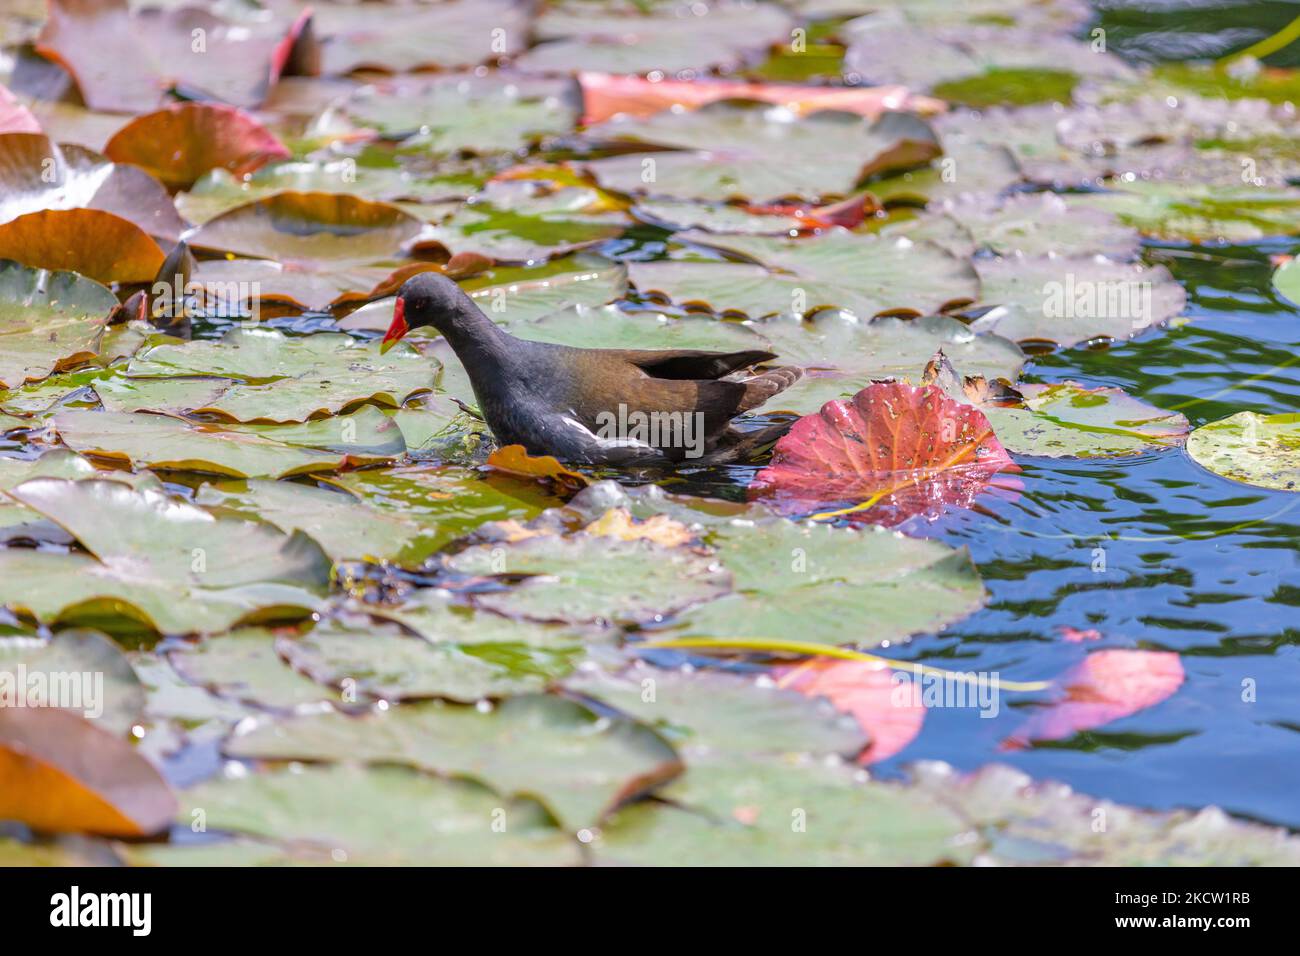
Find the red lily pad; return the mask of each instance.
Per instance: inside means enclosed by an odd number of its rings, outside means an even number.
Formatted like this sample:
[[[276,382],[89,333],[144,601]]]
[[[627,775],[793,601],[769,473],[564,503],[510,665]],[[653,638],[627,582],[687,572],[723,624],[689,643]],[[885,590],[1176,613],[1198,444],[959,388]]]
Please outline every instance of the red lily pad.
[[[6,87],[0,84],[0,133],[18,132],[37,133],[41,132],[40,124],[32,113],[20,102],[13,95]]]
[[[111,213],[135,224],[152,236],[174,241],[187,227],[164,187],[148,173],[131,165],[116,164],[97,152],[72,144],[57,144],[41,133],[0,133],[0,223],[25,214],[47,209],[91,208]]]
[[[778,685],[814,697],[824,697],[840,712],[851,715],[868,735],[871,744],[858,756],[858,762],[864,765],[882,761],[904,750],[919,733],[924,722],[926,710],[918,695],[910,692],[908,685],[896,683],[889,665],[868,661],[813,659],[796,666],[780,668],[776,674]]]
[[[1059,679],[1061,689],[1058,699],[1029,718],[1003,745],[1004,749],[1020,749],[1035,741],[1058,740],[1104,725],[1160,703],[1174,694],[1184,681],[1185,673],[1178,653],[1127,649],[1108,649],[1093,653]]]
[[[166,258],[158,244],[137,225],[111,213],[95,209],[78,208],[62,210],[53,209],[30,213],[0,225],[0,259],[11,259],[36,268],[74,272],[101,282],[152,282]]]
[[[50,0],[47,20],[35,44],[39,53],[62,64],[75,80],[86,106],[99,111],[141,113],[157,108],[173,90],[195,99],[213,99],[245,107],[258,106],[278,77],[295,40],[307,21],[305,14],[292,23],[281,20],[265,24],[256,21],[230,22],[196,7],[133,9],[128,0]]]
[[[147,170],[172,189],[188,188],[209,170],[221,168],[238,177],[250,173],[273,160],[290,158],[290,152],[275,136],[248,114],[234,107],[204,103],[185,103],[171,106],[134,119],[117,132],[106,144],[105,153],[116,162],[133,164]]]
[[[801,418],[775,446],[771,463],[750,483],[750,496],[766,498],[782,513],[801,514],[839,504],[863,503],[852,509],[874,523],[895,524],[915,515],[935,513],[945,505],[969,505],[995,473],[1016,468],[981,410],[953,400],[935,386],[916,387],[897,382],[876,382],[858,392],[852,399],[827,402],[819,413]]]

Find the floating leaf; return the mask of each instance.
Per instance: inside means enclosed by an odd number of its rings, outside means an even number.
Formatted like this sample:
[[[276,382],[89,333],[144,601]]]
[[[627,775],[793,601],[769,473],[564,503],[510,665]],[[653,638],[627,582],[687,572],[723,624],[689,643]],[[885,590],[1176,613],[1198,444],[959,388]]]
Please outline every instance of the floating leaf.
[[[25,214],[0,225],[0,259],[11,259],[38,269],[74,272],[99,282],[152,282],[166,258],[158,244],[137,225],[110,212],[87,208],[49,209]]]
[[[567,656],[568,652],[579,646],[609,640],[609,633],[596,628],[581,628],[513,619],[453,602],[448,592],[433,588],[418,588],[408,592],[399,606],[366,607],[375,617],[396,622],[433,644],[446,643],[467,647],[482,644],[490,648],[514,645],[535,648],[554,653],[556,657]]]
[[[139,629],[176,633],[217,632],[257,616],[304,616],[317,604],[317,592],[327,585],[330,563],[314,542],[302,535],[287,536],[267,525],[215,517],[201,508],[174,500],[156,488],[137,490],[116,481],[37,478],[9,492],[13,498],[67,529],[91,554],[0,549],[0,604],[27,611],[44,622],[128,619]]]
[[[754,236],[716,236],[704,233],[679,233],[676,239],[708,245],[749,260],[754,264],[684,261],[632,263],[628,277],[641,293],[661,293],[679,304],[709,307],[717,313],[735,313],[755,317],[790,312],[804,314],[822,307],[840,307],[866,319],[881,313],[930,314],[951,303],[972,301],[981,295],[979,281],[971,264],[932,244],[851,233],[837,228],[818,236],[797,239]]]
[[[173,189],[188,188],[206,172],[218,168],[241,177],[275,159],[289,158],[289,151],[279,140],[252,117],[236,108],[208,103],[181,103],[134,119],[119,130],[106,144],[104,153],[116,162],[133,164],[146,170]]]
[[[554,827],[531,801],[507,802],[488,789],[468,781],[438,779],[400,767],[358,767],[345,765],[273,771],[208,782],[183,793],[185,820],[193,810],[203,810],[209,829],[251,834],[266,840],[284,841],[279,860],[292,860],[304,843],[332,860],[364,865],[575,865],[580,861],[576,844]],[[183,864],[185,855],[207,853],[203,848],[178,849],[163,859],[167,864]],[[493,832],[493,822],[505,813],[506,831]]]
[[[489,713],[475,708],[437,703],[405,706],[356,718],[336,713],[288,719],[261,726],[227,741],[226,750],[232,756],[281,759],[338,760],[404,764],[448,776],[467,777],[488,785],[500,795],[539,798],[570,832],[594,825],[619,805],[681,774],[682,766],[672,748],[656,733],[631,721],[602,719],[578,703],[548,695],[527,695],[507,699]]]
[[[298,673],[284,662],[277,653],[274,633],[261,628],[243,628],[229,634],[178,647],[168,655],[168,659],[179,675],[191,683],[206,687],[218,696],[273,709],[292,710],[296,707],[319,704],[333,700],[337,695],[329,689]]]
[[[801,513],[832,502],[863,502],[871,520],[894,523],[945,505],[968,505],[996,472],[1015,468],[983,413],[975,407],[954,401],[934,386],[915,387],[900,383],[876,383],[858,392],[850,402],[830,402],[816,415],[803,417],[775,445],[771,464],[754,478],[750,493],[769,499],[785,513]]]
[[[1181,445],[1191,427],[1182,413],[1161,411],[1113,387],[1088,388],[1071,381],[1049,385],[1021,384],[1016,388],[1024,397],[1024,407],[981,406],[981,410],[989,420],[999,441],[1013,454],[1044,455],[1054,457],[1105,457],[1129,455]]]
[[[72,75],[86,105],[95,110],[130,113],[148,112],[158,106],[172,89],[194,99],[214,99],[244,107],[257,106],[277,79],[305,18],[292,23],[278,20],[263,24],[252,21],[229,22],[198,8],[132,10],[129,0],[50,0],[47,20],[37,41],[37,50],[65,67]],[[195,43],[195,31],[201,31],[202,43]]]
[[[471,547],[445,559],[450,570],[473,575],[501,574],[534,576],[522,583],[502,590],[474,593],[472,603],[501,613],[540,621],[633,623],[655,620],[730,591],[730,576],[709,558],[684,548],[666,548],[643,541],[624,541],[597,535],[558,536],[544,535],[504,545]]]
[[[824,112],[793,119],[786,113],[722,102],[684,113],[661,113],[645,119],[613,120],[593,128],[587,135],[603,143],[659,147],[673,152],[637,153],[593,161],[585,165],[603,187],[630,194],[687,199],[772,201],[793,197],[810,202],[849,195],[866,177],[923,163],[940,154],[935,134],[925,122],[910,114],[888,113],[873,124],[853,114]],[[814,152],[807,148],[813,141],[819,145]]]
[[[494,450],[489,456],[487,462],[489,467],[515,477],[540,480],[553,483],[561,489],[575,491],[589,483],[585,476],[566,467],[553,456],[530,456],[522,445],[509,445]]]
[[[118,301],[105,286],[70,272],[50,272],[21,265],[11,261],[0,261],[0,388],[10,389],[45,378],[57,370],[78,365],[94,358],[107,317]]]
[[[1288,491],[1300,490],[1300,414],[1290,413],[1263,415],[1244,410],[1228,418],[1206,424],[1194,430],[1187,440],[1188,453],[1199,464],[1218,475],[1256,486]]]
[[[1174,240],[1247,242],[1275,235],[1288,235],[1297,232],[1297,216],[1300,212],[1300,190],[1284,186],[1270,188],[1251,185],[1207,185],[1192,183],[1125,182],[1122,189],[1070,197],[1068,201],[1075,208],[1104,210],[1147,235]],[[1239,172],[1240,166],[1234,161],[1233,165]]]
[[[126,742],[69,711],[48,707],[0,707],[0,819],[16,820],[36,830],[48,832],[86,832],[114,836],[136,837],[150,835],[168,827],[176,811],[176,801],[159,773]]]
[[[1021,747],[1032,741],[1059,740],[1112,722],[1158,704],[1172,695],[1184,683],[1185,673],[1177,653],[1122,649],[1108,649],[1092,652],[1076,667],[1058,679],[1061,690],[1059,698],[1035,713],[1017,729],[1004,746]]]

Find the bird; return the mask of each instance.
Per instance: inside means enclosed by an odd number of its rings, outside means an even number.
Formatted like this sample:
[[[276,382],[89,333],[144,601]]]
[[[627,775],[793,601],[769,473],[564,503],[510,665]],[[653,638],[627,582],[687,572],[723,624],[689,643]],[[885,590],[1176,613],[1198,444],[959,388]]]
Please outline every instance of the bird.
[[[734,418],[757,408],[799,380],[803,370],[793,366],[754,368],[778,357],[763,349],[732,352],[580,348],[519,338],[492,322],[452,278],[428,271],[408,279],[397,292],[393,320],[379,348],[384,353],[414,328],[433,327],[442,335],[465,368],[483,419],[500,445],[521,445],[529,455],[550,455],[568,463],[619,467],[711,465],[744,460],[781,437],[794,421],[780,422],[747,431],[733,425]]]

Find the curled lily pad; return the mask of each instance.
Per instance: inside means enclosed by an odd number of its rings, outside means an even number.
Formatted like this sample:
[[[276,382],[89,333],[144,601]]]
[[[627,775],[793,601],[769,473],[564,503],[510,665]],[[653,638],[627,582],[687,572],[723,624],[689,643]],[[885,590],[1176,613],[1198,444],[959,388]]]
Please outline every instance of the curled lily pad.
[[[95,476],[98,471],[89,461],[66,449],[53,449],[34,459],[0,457],[0,493],[7,492],[33,478],[48,477],[76,479]],[[44,518],[38,513],[3,496],[0,500],[0,540],[22,539],[67,544],[71,544],[73,540],[69,534],[56,524]]]
[[[51,0],[46,22],[36,42],[38,51],[65,66],[74,78],[85,104],[95,110],[132,113],[146,112],[158,107],[171,89],[195,99],[213,99],[245,107],[257,106],[279,75],[293,41],[305,21],[231,22],[197,8],[163,9],[134,9],[128,0],[106,0],[93,4],[72,0]]]
[[[1182,413],[1161,411],[1113,387],[1088,388],[1071,382],[1048,385],[1020,384],[1016,388],[1024,397],[1024,407],[982,406],[982,410],[992,425],[999,440],[1013,454],[1079,457],[1106,457],[1127,455],[1178,446],[1184,441],[1190,427]]]
[[[262,841],[285,841],[275,860],[301,860],[304,846],[326,859],[365,865],[573,865],[579,861],[576,844],[550,823],[532,801],[506,801],[485,787],[467,781],[443,780],[402,767],[360,767],[346,765],[277,770],[207,782],[183,793],[184,820],[200,809],[210,829],[254,835]],[[183,864],[189,854],[205,854],[204,848],[184,848],[163,857],[166,864]]]
[[[355,126],[373,129],[387,138],[405,140],[404,146],[427,149],[439,154],[515,152],[547,138],[570,132],[577,121],[581,98],[574,82],[491,74],[486,76],[454,75],[398,80],[364,87],[329,111],[324,119],[337,112]]]
[[[445,559],[450,570],[473,575],[505,574],[530,576],[520,584],[472,595],[474,604],[502,613],[541,621],[634,623],[655,620],[729,592],[731,578],[709,558],[685,548],[667,548],[644,541],[626,541],[599,535],[556,536],[544,535],[504,545],[471,547]]]
[[[981,302],[1001,307],[981,317],[976,326],[1020,342],[1053,342],[1066,348],[1101,336],[1120,341],[1178,316],[1186,304],[1186,293],[1164,267],[1114,262],[1100,257],[991,258],[974,260],[981,282]]]
[[[0,261],[0,388],[11,389],[40,380],[63,368],[73,367],[94,358],[109,314],[118,302],[111,291],[97,282],[73,273],[32,268],[12,261]]]
[[[1221,476],[1256,486],[1291,491],[1300,489],[1300,414],[1290,413],[1267,415],[1244,411],[1227,418],[1198,427],[1187,439],[1188,452],[1197,463]]]
[[[509,698],[486,714],[476,708],[438,703],[404,706],[355,718],[336,713],[281,720],[259,726],[226,742],[227,754],[244,757],[404,764],[448,776],[467,777],[489,786],[503,796],[527,796],[541,800],[569,831],[592,826],[619,805],[677,776],[683,768],[674,751],[656,732],[627,720],[603,720],[578,703],[545,694]]]
[[[416,393],[432,388],[437,366],[410,348],[398,348],[380,356],[377,343],[363,344],[344,334],[325,334],[291,337],[269,328],[234,328],[221,339],[176,344],[164,343],[142,349],[128,364],[127,374],[136,378],[162,378],[196,376],[217,376],[238,379],[221,396],[200,408],[237,421],[286,422],[303,421],[317,414],[336,413],[365,402],[397,406]]]
[[[241,177],[270,161],[289,157],[289,151],[282,143],[251,116],[233,107],[207,103],[182,103],[138,117],[124,126],[106,144],[105,153],[116,162],[132,164],[145,169],[173,189],[188,188],[203,174],[216,167]]]
[[[165,633],[221,632],[246,619],[280,616],[300,617],[310,612],[328,581],[330,563],[315,543],[301,535],[288,536],[267,525],[230,518],[217,518],[201,508],[171,499],[158,489],[135,489],[116,481],[39,478],[25,483],[8,494],[66,529],[90,554],[0,550],[0,603],[29,612],[42,621],[130,621],[135,630],[159,630]]]
[[[186,228],[162,185],[146,172],[126,163],[118,163],[80,146],[67,144],[59,145],[39,133],[11,133],[0,136],[0,221],[7,221],[28,213],[48,209],[92,208],[112,213],[135,224],[152,236],[175,240]]]
[[[107,211],[88,208],[69,209],[46,209],[25,214],[0,225],[0,259],[11,259],[35,268],[73,272],[100,282],[152,282],[166,258],[156,241],[136,224]]]
[[[790,312],[801,315],[823,307],[840,307],[865,318],[884,313],[929,314],[950,303],[971,301],[980,295],[979,281],[971,264],[932,244],[851,233],[838,228],[822,235],[798,239],[755,236],[716,236],[694,232],[678,234],[678,240],[700,242],[749,261],[745,263],[678,261],[632,263],[629,278],[641,293],[659,293],[682,305],[707,307],[718,313],[736,313],[754,317]]]
[[[684,635],[717,638],[779,638],[797,635],[803,640],[831,645],[848,644],[870,647],[903,641],[913,634],[937,631],[980,609],[987,595],[967,552],[936,542],[909,538],[876,529],[860,530],[769,519],[721,525],[711,531],[708,540],[716,547],[718,561],[735,576],[735,593],[685,613],[678,631]]]
[[[910,114],[888,113],[873,124],[854,114],[827,111],[796,119],[786,111],[739,106],[724,101],[687,113],[663,113],[644,119],[615,120],[596,126],[587,134],[602,142],[641,146],[673,151],[624,155],[585,164],[602,186],[624,193],[685,199],[772,201],[792,197],[811,202],[850,194],[865,177],[924,163],[940,153],[935,133],[925,122]],[[809,150],[808,143],[818,143],[818,150]]]
[[[64,443],[73,449],[96,458],[168,470],[194,471],[236,478],[279,477],[335,471],[352,462],[370,463],[390,457],[343,453],[283,442],[256,432],[230,430],[217,425],[189,421],[166,415],[65,409],[54,416],[52,426]]]

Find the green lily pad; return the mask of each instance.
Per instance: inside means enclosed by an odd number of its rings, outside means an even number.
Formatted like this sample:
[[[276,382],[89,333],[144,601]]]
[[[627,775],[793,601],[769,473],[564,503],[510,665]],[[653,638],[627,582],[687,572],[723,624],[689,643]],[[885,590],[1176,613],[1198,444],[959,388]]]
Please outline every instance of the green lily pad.
[[[1022,169],[1014,154],[1000,143],[963,142],[960,138],[945,135],[943,156],[918,169],[905,171],[872,181],[869,185],[870,193],[882,202],[901,201],[940,204],[947,200],[959,200],[972,195],[1000,195],[1023,178]]]
[[[117,299],[108,288],[93,280],[68,272],[52,272],[5,260],[0,262],[0,388],[15,388],[25,383],[42,379],[56,371],[83,363],[95,357],[108,314],[117,305]]]
[[[296,422],[324,413],[334,414],[367,401],[396,407],[414,394],[431,389],[437,365],[410,348],[399,347],[382,356],[376,343],[361,343],[346,334],[322,333],[291,338],[276,330],[234,328],[220,340],[200,340],[179,345],[163,344],[144,349],[130,361],[126,372],[133,377],[227,376],[239,380],[218,399],[196,410],[217,413],[236,421]]]
[[[0,690],[9,682],[13,691],[26,696],[26,706],[59,706],[83,717],[113,734],[123,737],[140,720],[145,708],[145,691],[126,656],[111,639],[95,630],[70,629],[59,632],[48,641],[34,647],[8,647],[0,637]],[[0,692],[0,701],[8,696]],[[24,671],[16,670],[20,663]]]
[[[655,732],[630,721],[602,719],[578,703],[545,694],[511,697],[486,714],[475,707],[439,703],[411,704],[356,718],[334,713],[291,718],[264,724],[228,740],[225,752],[240,757],[403,764],[448,776],[468,777],[491,787],[502,796],[540,799],[568,831],[593,826],[619,805],[672,779],[683,769],[673,749]]]
[[[529,267],[495,266],[490,270],[462,282],[462,287],[483,312],[499,324],[511,329],[573,306],[600,306],[620,298],[627,292],[627,267],[589,252],[581,252],[571,257],[564,257]],[[357,309],[339,322],[339,329],[386,331],[392,323],[395,298],[385,298]]]
[[[1025,398],[1024,408],[989,406],[981,407],[1003,446],[1012,453],[1056,457],[1110,457],[1132,455],[1181,445],[1191,427],[1181,413],[1164,411],[1132,397],[1120,389],[1108,387],[1089,388],[1070,381],[1049,385],[1019,384],[1017,388]]]
[[[491,643],[479,637],[465,645],[448,640],[430,640],[405,633],[396,624],[350,616],[325,618],[306,634],[298,638],[283,636],[277,645],[281,653],[296,668],[321,683],[342,689],[343,693],[392,700],[441,698],[465,703],[544,690],[550,682],[569,673],[580,647],[574,644],[551,649],[514,642]],[[466,620],[480,620],[493,616],[481,611]]]
[[[1038,258],[992,258],[975,260],[982,287],[981,303],[1002,307],[983,316],[974,326],[1019,342],[1052,342],[1065,348],[1100,337],[1123,340],[1180,315],[1186,303],[1186,292],[1164,267],[1115,262],[1094,257]]]
[[[295,671],[277,654],[275,634],[262,628],[242,628],[229,634],[178,647],[167,656],[179,675],[187,681],[207,688],[218,696],[258,706],[284,710],[330,702],[337,699],[336,693]]]
[[[856,755],[868,742],[854,720],[838,712],[828,701],[756,683],[752,677],[716,672],[684,673],[641,666],[616,676],[590,670],[567,678],[563,689],[606,704],[658,730],[681,751],[689,764],[721,755],[748,756],[789,754]]]
[[[192,422],[170,416],[138,413],[122,413],[69,409],[55,414],[52,426],[66,446],[93,457],[168,470],[194,471],[236,478],[278,477],[336,471],[350,463],[385,461],[391,456],[341,453],[279,442],[261,434],[228,430],[213,424]]]
[[[1072,196],[1068,200],[1073,207],[1105,210],[1145,234],[1161,238],[1206,241],[1218,239],[1231,242],[1247,242],[1273,235],[1289,235],[1297,231],[1300,214],[1300,189],[1283,186],[1268,188],[1246,185],[1233,186],[1172,183],[1128,182],[1115,191]]]
[[[621,235],[630,222],[624,212],[601,209],[603,201],[596,190],[583,187],[550,188],[539,181],[518,180],[490,183],[451,215],[425,230],[421,243],[440,243],[450,254],[477,253],[501,262],[528,263],[568,253]]]
[[[158,630],[167,633],[214,633],[255,618],[302,617],[315,607],[329,579],[329,561],[314,542],[302,535],[287,536],[270,526],[241,520],[215,518],[204,509],[172,499],[157,489],[134,489],[117,481],[42,478],[28,481],[9,493],[13,498],[66,529],[90,554],[0,549],[0,604],[26,611],[46,623],[130,622],[136,631]]]
[[[717,102],[686,113],[666,111],[644,119],[613,120],[594,127],[588,135],[602,142],[660,147],[674,151],[630,154],[590,162],[585,165],[603,187],[628,194],[684,199],[769,201],[790,197],[812,202],[849,195],[867,177],[928,162],[941,152],[932,129],[912,114],[887,113],[874,124],[855,114],[825,111],[794,119],[786,110]]]
[[[1287,259],[1273,272],[1272,283],[1277,291],[1294,303],[1300,303],[1300,266],[1296,265],[1296,259]]]
[[[508,615],[542,621],[635,623],[660,619],[703,601],[714,599],[730,591],[730,577],[709,558],[685,548],[667,548],[642,540],[628,541],[595,535],[580,534],[571,536],[543,535],[505,544],[474,546],[444,559],[448,569],[468,575],[531,575],[529,579],[499,591],[476,592],[472,597],[473,604]]]
[[[595,628],[581,628],[516,619],[454,603],[447,592],[434,588],[417,588],[407,593],[401,605],[369,607],[365,608],[377,617],[397,622],[431,642],[469,646],[480,645],[517,645],[564,653],[584,644],[610,639],[608,632]]]
[[[399,80],[364,87],[330,110],[356,126],[375,130],[386,138],[404,140],[403,146],[439,154],[517,152],[548,138],[572,132],[580,113],[580,92],[572,80],[546,80],[533,77],[511,77],[502,73],[483,76],[453,75]]]
[[[1121,222],[1115,215],[1098,209],[1080,208],[1054,193],[1017,194],[996,202],[978,196],[944,206],[943,215],[961,226],[971,237],[974,248],[959,250],[968,255],[980,249],[1001,256],[1103,256],[1118,261],[1135,260],[1140,249],[1141,237],[1136,229]],[[944,247],[958,251],[947,242]]]
[[[552,314],[538,321],[520,325],[512,330],[519,338],[587,348],[652,349],[697,349],[723,351],[762,350],[770,345],[756,332],[740,323],[717,320],[706,316],[688,316],[677,318],[662,313],[647,311],[626,312],[613,304],[595,308],[579,306]]]
[[[207,782],[183,793],[180,820],[190,823],[196,810],[202,810],[208,831],[232,831],[284,842],[284,856],[296,851],[295,843],[318,847],[334,859],[362,865],[575,865],[580,858],[576,843],[552,826],[532,801],[503,801],[496,793],[468,781],[439,779],[401,767],[356,767],[347,765],[281,770]],[[178,849],[164,861],[171,864],[186,851]],[[191,851],[200,854],[210,852],[201,847]]]
[[[675,239],[708,245],[749,260],[754,264],[684,261],[632,263],[628,277],[641,293],[658,293],[682,305],[707,307],[718,313],[734,313],[754,317],[792,312],[802,315],[822,307],[839,307],[866,318],[883,313],[927,314],[952,303],[970,301],[980,297],[980,282],[971,264],[932,244],[859,234],[836,228],[819,236],[795,239],[754,236],[718,236],[702,233],[678,233]]]
[[[876,526],[861,531],[818,524],[768,519],[714,527],[707,540],[717,548],[717,560],[734,576],[735,592],[682,614],[677,630],[684,636],[780,639],[795,635],[805,642],[872,647],[900,642],[917,633],[936,632],[980,609],[987,595],[967,551],[936,542],[899,536]]]
[[[591,847],[598,861],[636,865],[667,865],[685,859],[716,865],[831,865],[918,866],[968,862],[973,855],[966,821],[936,797],[888,783],[868,781],[850,768],[809,761],[767,760],[744,762],[721,761],[694,765],[669,790],[683,809],[638,804],[616,813]]]
[[[1244,410],[1228,418],[1201,426],[1193,431],[1187,441],[1188,453],[1198,464],[1223,477],[1261,487],[1290,491],[1300,490],[1300,414],[1294,413],[1263,415]]]
[[[72,543],[72,537],[60,527],[34,511],[2,495],[30,479],[45,477],[76,479],[94,476],[98,471],[89,461],[66,449],[53,449],[33,459],[0,457],[0,540],[24,539],[54,543]]]
[[[805,368],[804,378],[772,400],[766,410],[814,414],[829,400],[850,397],[872,381],[892,378],[914,380],[936,350],[941,349],[967,374],[1015,380],[1026,358],[1016,344],[996,334],[978,333],[956,319],[938,315],[912,319],[881,317],[866,322],[839,311],[821,311],[805,321],[789,314],[746,323],[769,342],[779,361]]]

